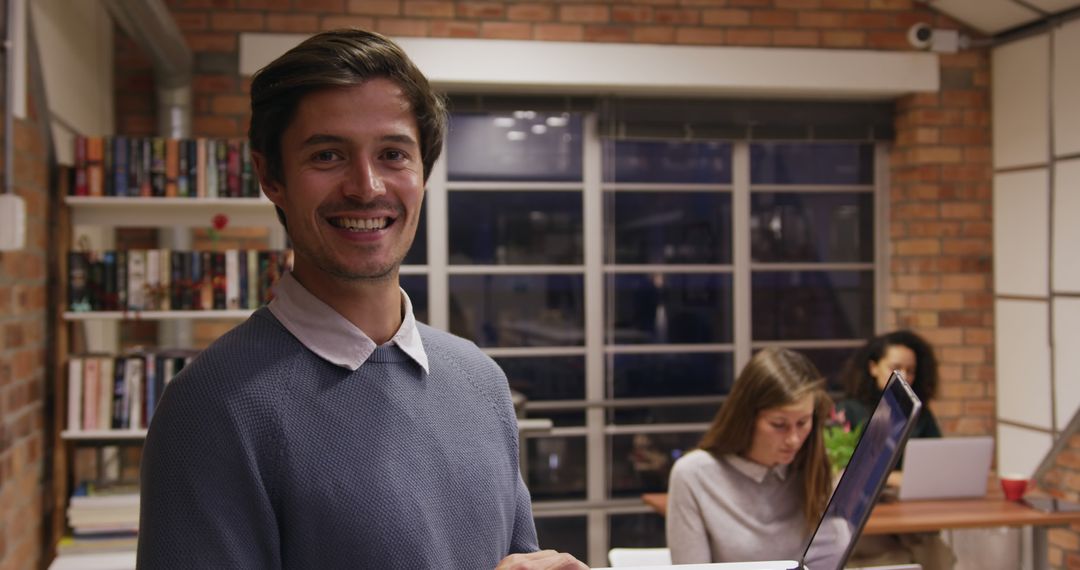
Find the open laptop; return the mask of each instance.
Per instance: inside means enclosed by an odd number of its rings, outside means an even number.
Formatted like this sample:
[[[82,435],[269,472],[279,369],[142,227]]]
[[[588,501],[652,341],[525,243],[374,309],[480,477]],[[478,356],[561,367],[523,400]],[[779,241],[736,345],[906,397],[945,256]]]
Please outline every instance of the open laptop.
[[[800,560],[785,560],[681,565],[669,567],[684,570],[838,570],[843,568],[893,467],[896,463],[922,407],[921,402],[898,372],[894,371],[880,397],[846,468],[834,491],[814,533],[810,538]],[[659,566],[645,567],[625,567],[621,570],[656,570]]]
[[[909,440],[906,447],[902,478],[899,489],[898,498],[904,500],[959,498],[974,498],[986,496],[987,484],[995,444],[992,436],[977,437],[927,438]]]

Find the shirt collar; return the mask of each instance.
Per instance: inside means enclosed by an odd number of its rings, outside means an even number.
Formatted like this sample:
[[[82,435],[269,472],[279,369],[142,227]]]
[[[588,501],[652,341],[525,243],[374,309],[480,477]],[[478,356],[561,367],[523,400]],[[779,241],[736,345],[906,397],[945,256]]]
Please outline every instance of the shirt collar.
[[[292,276],[291,272],[286,272],[274,286],[274,298],[267,307],[287,330],[291,333],[307,348],[328,362],[355,371],[370,357],[377,347],[376,343],[360,329],[309,291]],[[404,313],[401,326],[389,342],[395,344],[424,369],[425,373],[429,372],[429,362],[419,332],[411,301],[405,291],[399,288],[401,292],[402,306]]]
[[[789,465],[783,464],[779,464],[773,467],[767,467],[734,454],[728,454],[723,456],[724,460],[739,472],[758,483],[762,483],[770,472],[774,473],[781,481],[785,480],[788,473]]]

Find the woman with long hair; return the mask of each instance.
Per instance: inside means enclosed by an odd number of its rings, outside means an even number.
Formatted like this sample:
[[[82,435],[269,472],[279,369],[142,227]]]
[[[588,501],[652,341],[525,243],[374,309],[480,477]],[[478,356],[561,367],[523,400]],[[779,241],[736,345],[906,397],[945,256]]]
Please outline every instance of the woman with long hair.
[[[916,394],[925,404],[935,397],[938,381],[937,361],[931,345],[920,336],[909,330],[898,330],[872,338],[847,361],[843,374],[843,383],[847,398],[838,403],[838,410],[843,411],[852,427],[863,424],[868,417],[893,370],[899,370]],[[924,407],[911,433],[911,438],[932,437],[941,437],[942,432],[929,407]]]
[[[670,478],[666,526],[667,540],[674,564],[800,558],[804,544],[824,510],[831,490],[830,469],[824,447],[822,425],[831,409],[831,402],[824,390],[824,378],[806,356],[788,349],[768,348],[758,352],[744,368],[697,449],[680,458],[673,467]]]

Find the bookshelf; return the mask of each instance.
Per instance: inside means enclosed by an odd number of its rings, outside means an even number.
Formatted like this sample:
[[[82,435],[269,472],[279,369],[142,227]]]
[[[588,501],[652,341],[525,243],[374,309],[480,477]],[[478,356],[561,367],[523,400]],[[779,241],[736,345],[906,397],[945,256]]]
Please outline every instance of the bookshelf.
[[[237,165],[230,163],[228,175],[222,166],[222,198],[203,191],[204,177],[192,158],[187,183],[180,182],[180,195],[158,195],[158,183],[170,186],[186,171],[175,172],[170,165],[163,178],[153,180],[153,194],[130,195],[130,190],[144,185],[135,181],[151,176],[151,171],[120,173],[118,165],[106,156],[97,164],[79,164],[79,152],[76,148],[76,167],[60,167],[56,177],[59,187],[54,195],[57,253],[51,263],[57,275],[50,298],[54,304],[52,317],[55,340],[52,346],[53,471],[49,525],[58,555],[54,565],[79,564],[85,553],[71,559],[63,547],[72,543],[68,515],[72,493],[86,477],[108,480],[118,458],[136,456],[147,435],[149,396],[143,392],[144,401],[123,402],[132,409],[141,405],[142,415],[124,416],[129,425],[116,425],[114,416],[102,414],[101,421],[72,425],[70,369],[92,359],[122,361],[155,355],[159,360],[182,359],[181,353],[192,354],[220,331],[250,316],[262,300],[262,289],[253,286],[246,297],[252,302],[237,306],[229,300],[227,308],[195,300],[195,307],[158,306],[156,301],[133,307],[124,300],[111,306],[72,304],[70,264],[85,255],[91,259],[103,252],[149,251],[153,248],[200,257],[208,252],[218,255],[230,250],[282,252],[287,238],[276,218],[273,204],[260,195],[252,195],[250,174],[243,170],[248,162],[245,150]],[[154,343],[132,352],[124,335],[131,326],[153,331]],[[206,236],[217,215],[227,216],[229,231],[246,237],[226,237],[223,244]],[[88,178],[93,185],[95,176],[105,183],[103,195],[75,195]],[[119,482],[137,483],[137,463],[121,464]],[[135,243],[116,237],[119,229],[154,238],[152,243]],[[113,180],[118,188],[121,175],[129,178],[129,195],[109,195]],[[123,385],[122,373],[100,376],[101,385]],[[225,197],[226,181],[243,192]],[[104,144],[119,149],[118,137],[103,137]],[[97,458],[86,473],[87,453]],[[168,379],[183,366],[168,367]],[[164,295],[170,296],[170,283],[163,282]],[[77,402],[74,413],[85,413],[85,408]],[[150,360],[145,360],[144,374],[151,368]],[[125,475],[134,469],[135,481]],[[221,275],[214,266],[213,280]],[[261,245],[236,245],[244,241]],[[284,256],[272,260],[285,264]],[[198,298],[198,280],[193,295]],[[118,392],[113,403],[121,401]],[[162,277],[171,273],[163,268]],[[88,175],[87,168],[98,170]]]

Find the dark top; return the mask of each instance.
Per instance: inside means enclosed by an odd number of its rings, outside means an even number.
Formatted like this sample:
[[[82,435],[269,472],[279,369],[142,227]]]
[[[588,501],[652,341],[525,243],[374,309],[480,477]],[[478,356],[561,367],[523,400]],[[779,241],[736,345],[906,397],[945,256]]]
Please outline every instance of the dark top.
[[[910,438],[939,438],[943,435],[939,426],[928,406],[924,405],[919,414],[911,433]],[[836,410],[844,413],[846,419],[852,427],[864,425],[870,416],[870,409],[861,402],[851,399],[844,399],[836,403]],[[901,454],[897,462],[896,469],[901,469],[903,465],[903,454]]]

